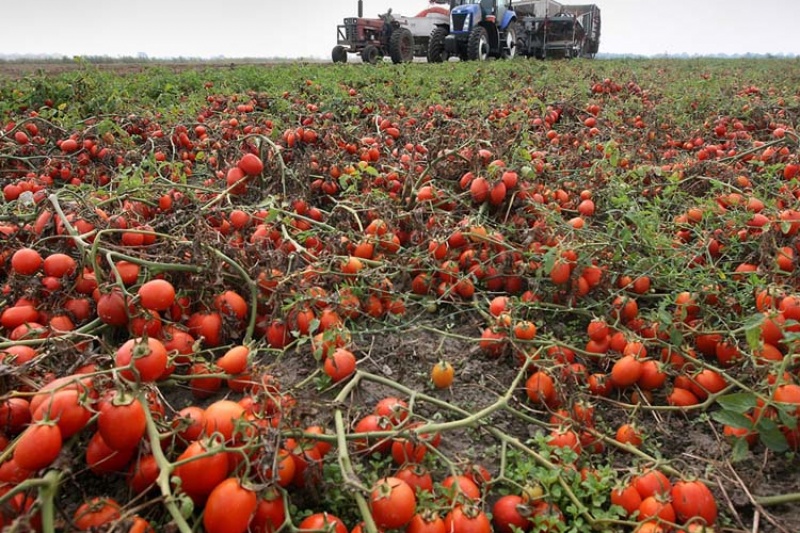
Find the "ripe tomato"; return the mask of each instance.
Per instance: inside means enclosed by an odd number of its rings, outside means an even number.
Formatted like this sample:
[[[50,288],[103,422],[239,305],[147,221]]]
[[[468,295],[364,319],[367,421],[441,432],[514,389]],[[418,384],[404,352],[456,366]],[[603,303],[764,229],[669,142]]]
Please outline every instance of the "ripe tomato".
[[[627,424],[627,423],[619,426],[616,433],[616,440],[621,443],[631,444],[632,446],[637,447],[642,444],[642,438],[638,429],[632,424]]]
[[[444,521],[439,515],[432,512],[416,513],[405,529],[405,533],[447,533]]]
[[[142,456],[132,464],[128,472],[127,483],[135,495],[143,493],[155,485],[160,471],[159,467],[155,458],[152,454]]]
[[[107,445],[114,450],[127,450],[137,447],[146,431],[146,420],[144,408],[138,399],[116,393],[100,402],[99,411],[97,422],[98,431]]]
[[[239,345],[231,348],[221,357],[215,361],[218,367],[228,374],[235,375],[243,373],[247,369],[248,359],[250,350],[247,346]]]
[[[255,492],[243,486],[238,478],[227,478],[216,486],[208,496],[203,516],[203,524],[207,533],[245,533],[257,507],[258,502]]]
[[[681,480],[676,482],[673,486],[671,492],[672,502],[677,518],[680,523],[684,523],[696,517],[702,518],[705,522],[706,526],[712,527],[717,519],[717,504],[714,496],[708,488],[703,482],[698,480],[690,481],[685,481]]]
[[[543,371],[537,371],[527,379],[525,387],[528,398],[533,402],[553,407],[557,406],[559,402],[558,395],[553,378]]]
[[[71,257],[65,254],[59,253],[54,253],[45,258],[43,262],[43,271],[45,275],[59,278],[72,275],[75,271],[78,263]]]
[[[447,388],[451,386],[454,379],[455,370],[452,364],[446,361],[441,361],[434,365],[431,371],[431,380],[436,388],[442,389],[443,388]]]
[[[456,505],[445,517],[444,522],[446,531],[452,533],[492,533],[491,524],[485,513],[477,507],[473,506]]]
[[[188,494],[197,496],[210,494],[213,489],[227,477],[229,464],[227,454],[221,449],[214,453],[203,455],[210,450],[210,446],[202,441],[193,441],[178,458],[177,462],[185,462],[175,467],[174,474],[181,482],[181,489]]]
[[[251,153],[247,153],[237,162],[237,166],[248,176],[257,176],[263,171],[264,165],[261,159],[256,155]]]
[[[46,467],[53,463],[60,453],[62,446],[62,432],[56,424],[48,422],[41,422],[29,426],[21,433],[13,452],[13,459],[20,468],[32,471],[36,471]]]
[[[614,488],[611,493],[610,498],[612,505],[617,505],[623,508],[627,514],[627,516],[631,516],[634,512],[638,510],[642,502],[642,498],[635,486],[629,484],[622,487]]]
[[[110,474],[124,471],[130,461],[138,448],[133,448],[122,450],[115,450],[109,447],[98,431],[93,434],[86,446],[85,458],[90,470],[97,475]]]
[[[117,520],[121,517],[120,511],[121,507],[116,501],[110,498],[97,497],[83,503],[75,512],[73,516],[73,523],[79,530],[84,531],[94,530]]]
[[[355,372],[357,363],[355,355],[351,352],[343,348],[337,348],[330,356],[326,358],[323,364],[324,371],[331,379],[334,383],[344,380]]]
[[[380,480],[374,485],[369,497],[370,510],[377,526],[384,530],[401,528],[409,522],[416,512],[416,499],[414,491],[405,481],[395,477],[387,477]]]
[[[492,521],[494,525],[494,530],[499,533],[512,533],[517,529],[524,531],[528,530],[532,526],[529,518],[530,510],[526,509],[522,496],[511,494],[500,497],[495,503],[492,508]]]
[[[84,403],[84,392],[74,389],[62,389],[55,392],[43,401],[38,403],[38,407],[32,414],[32,420],[37,421],[46,419],[55,421],[61,431],[62,438],[66,439],[79,432],[87,425],[91,418],[93,413]]]
[[[672,485],[667,476],[658,470],[651,469],[637,476],[633,479],[632,484],[643,499],[652,496],[669,494],[672,488]]]
[[[392,429],[392,425],[389,420],[376,414],[368,414],[357,421],[353,429],[354,433],[370,433],[378,431],[387,431]],[[375,437],[365,438],[361,439],[355,439],[354,444],[357,451],[364,451],[368,450],[372,453],[379,453],[384,454],[389,452],[393,443],[392,439],[386,437],[379,440]]]
[[[642,500],[639,509],[639,518],[643,520],[652,519],[656,519],[667,522],[674,523],[676,519],[676,515],[672,503],[656,496],[648,496]]]
[[[17,305],[5,308],[0,316],[0,325],[5,328],[10,330],[29,322],[34,322],[38,321],[39,313],[33,305]]]
[[[29,248],[20,248],[11,256],[11,266],[15,273],[22,275],[32,275],[37,272],[42,265],[43,261],[42,257],[36,250]]]
[[[154,279],[147,282],[140,286],[138,293],[140,300],[140,304],[146,309],[156,311],[164,311],[170,308],[175,301],[175,289],[169,281],[161,279]]]
[[[285,505],[283,496],[278,491],[269,491],[266,495],[258,500],[255,512],[249,525],[250,533],[275,533],[283,524],[286,520]]]
[[[376,403],[374,411],[375,414],[388,420],[394,427],[401,425],[409,417],[409,407],[406,401],[394,396],[388,396],[381,399]]]
[[[148,338],[129,339],[116,351],[115,362],[120,369],[119,373],[121,377],[132,381],[137,379],[134,369],[138,375],[138,379],[145,382],[155,380],[163,374],[167,366],[167,352],[162,343],[157,339],[148,337]],[[133,370],[129,367],[133,364]]]
[[[222,316],[217,312],[196,312],[189,317],[186,324],[192,336],[196,338],[202,337],[203,342],[206,346],[213,347],[221,345],[223,340],[223,336],[222,325],[223,325]]]
[[[30,423],[32,419],[29,402],[23,398],[8,398],[0,403],[0,435],[15,435],[21,432]]]
[[[307,517],[301,521],[297,528],[300,531],[318,531],[323,530],[332,533],[348,533],[347,527],[341,519],[329,513],[316,513]]]
[[[224,316],[228,316],[236,319],[242,321],[246,318],[248,310],[248,305],[245,299],[237,293],[231,290],[227,290],[217,296],[214,301],[214,305],[218,312]]]
[[[205,433],[208,437],[217,432],[222,437],[223,441],[228,442],[233,436],[236,422],[243,420],[244,413],[244,409],[239,403],[229,400],[219,400],[206,407],[204,415]]]
[[[627,387],[632,385],[638,381],[642,374],[642,362],[633,355],[628,354],[622,357],[615,362],[611,370],[611,379],[614,385],[621,388]]]
[[[422,491],[432,493],[433,489],[433,480],[431,474],[424,466],[416,464],[409,464],[400,468],[393,476],[404,481],[417,492]]]
[[[445,491],[447,498],[451,501],[464,501],[464,498],[475,501],[481,499],[481,491],[478,485],[469,477],[465,475],[452,475],[445,478],[441,484]]]
[[[124,326],[129,322],[128,309],[125,298],[117,289],[110,292],[100,295],[97,301],[97,314],[101,321],[112,326]]]

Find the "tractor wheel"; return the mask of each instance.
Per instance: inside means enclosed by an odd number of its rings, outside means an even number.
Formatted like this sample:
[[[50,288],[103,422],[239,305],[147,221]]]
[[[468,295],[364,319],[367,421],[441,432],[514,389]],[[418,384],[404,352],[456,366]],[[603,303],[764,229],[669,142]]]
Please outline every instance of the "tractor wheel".
[[[338,45],[333,48],[332,53],[332,61],[335,63],[347,63],[347,52],[345,46]]]
[[[513,59],[518,54],[519,40],[518,36],[517,25],[515,21],[509,23],[504,34],[504,39],[502,44],[501,57],[505,59]]]
[[[449,34],[449,30],[445,27],[437,26],[432,32],[429,39],[427,58],[429,63],[438,63],[446,61],[448,57],[445,47],[445,37]]]
[[[381,54],[379,50],[376,46],[372,45],[368,45],[363,48],[361,54],[362,60],[366,63],[372,64],[376,64]]]
[[[485,28],[481,26],[476,26],[471,32],[468,40],[467,53],[469,60],[474,60],[483,61],[488,59],[490,51],[490,46],[488,34]]]
[[[395,28],[391,35],[389,45],[389,54],[394,64],[413,62],[414,54],[414,38],[410,30],[406,28]]]

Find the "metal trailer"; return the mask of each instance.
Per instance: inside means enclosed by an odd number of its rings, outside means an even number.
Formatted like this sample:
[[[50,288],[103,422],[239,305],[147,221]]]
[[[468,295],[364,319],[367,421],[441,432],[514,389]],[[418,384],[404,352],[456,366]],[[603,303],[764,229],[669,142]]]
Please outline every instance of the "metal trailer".
[[[358,0],[358,16],[345,18],[342,24],[337,26],[337,44],[332,51],[332,62],[346,62],[349,54],[359,54],[364,62],[375,63],[388,55],[394,63],[410,62],[416,57],[427,57],[430,35],[439,27],[447,28],[449,24],[449,9],[440,5],[452,3],[456,0],[429,0],[429,6],[413,17],[393,15],[391,9],[377,18],[364,18],[363,13],[363,0]]]
[[[522,29],[519,33],[518,48],[521,55],[542,58],[552,57],[569,58],[579,57],[592,58],[598,51],[599,47],[601,19],[599,6],[593,4],[577,5],[567,5],[551,0],[517,0],[514,4],[514,9],[518,17],[518,22]]]
[[[429,62],[442,62],[453,56],[466,60],[484,60],[490,57],[503,58],[512,58],[518,55],[541,58],[554,57],[594,57],[599,47],[600,27],[600,11],[597,5],[565,5],[553,0],[460,0],[450,10],[450,27],[446,29],[436,28],[430,36],[428,55]]]

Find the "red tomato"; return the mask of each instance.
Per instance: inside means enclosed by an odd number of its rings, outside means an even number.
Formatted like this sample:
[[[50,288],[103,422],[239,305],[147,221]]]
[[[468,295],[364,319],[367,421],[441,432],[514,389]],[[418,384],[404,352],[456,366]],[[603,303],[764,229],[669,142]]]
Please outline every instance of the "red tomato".
[[[229,441],[233,436],[236,422],[243,420],[244,413],[244,409],[239,403],[229,400],[218,400],[207,407],[204,414],[205,433],[208,437],[217,432],[225,442]]]
[[[702,518],[705,522],[706,526],[712,527],[717,519],[717,504],[714,496],[705,484],[698,480],[693,481],[677,481],[672,488],[671,492],[672,502],[677,518],[680,523],[684,523],[696,517]]]
[[[94,530],[107,525],[117,520],[121,517],[120,511],[121,507],[114,499],[97,497],[82,504],[75,512],[73,516],[73,523],[79,530],[84,531]]]
[[[414,515],[414,516],[405,529],[405,533],[447,533],[446,527],[443,519],[439,515],[428,513],[419,513]]]
[[[326,358],[323,367],[326,374],[330,377],[333,382],[338,382],[344,380],[355,372],[357,363],[355,355],[351,352],[343,348],[337,348],[330,356]]]
[[[646,472],[637,476],[633,479],[632,483],[643,499],[656,495],[668,494],[672,490],[672,485],[667,476],[658,470],[649,470]]]
[[[154,338],[148,338],[129,339],[116,351],[115,362],[120,371],[120,376],[131,381],[136,380],[136,376],[130,367],[131,363],[141,381],[154,381],[163,374],[167,366],[167,352],[162,343]]]
[[[465,475],[460,475],[452,476],[452,475],[445,478],[441,483],[446,492],[447,500],[454,501],[459,500],[464,497],[470,500],[478,501],[481,496],[481,491],[477,484],[469,477]]]
[[[192,405],[185,408],[181,409],[173,420],[173,427],[178,430],[177,435],[186,443],[196,440],[201,436],[205,428],[205,410],[201,407]]]
[[[473,506],[465,507],[459,504],[447,514],[444,520],[445,526],[445,530],[450,533],[492,533],[491,524],[485,513],[478,508]]]
[[[414,491],[405,481],[395,477],[387,477],[378,481],[373,487],[369,500],[371,513],[379,529],[397,529],[406,525],[416,513],[416,499]]]
[[[86,462],[92,472],[98,475],[123,472],[137,450],[136,447],[124,450],[115,450],[109,447],[98,431],[94,433],[86,447]]]
[[[53,253],[43,260],[43,270],[46,276],[50,276],[58,278],[65,276],[71,275],[76,271],[77,262],[71,257],[65,254],[59,253]]]
[[[243,373],[247,368],[250,350],[247,346],[239,345],[231,348],[221,357],[216,360],[216,365],[228,374],[235,375]]]
[[[53,463],[60,453],[62,446],[62,432],[56,424],[47,422],[42,422],[28,426],[19,437],[13,452],[13,458],[18,466],[27,470],[36,471],[46,467]]]
[[[259,499],[256,509],[249,526],[251,533],[275,533],[283,524],[286,520],[285,505],[283,496],[277,492],[270,492],[266,496]]]
[[[642,498],[637,489],[632,485],[626,485],[623,487],[619,487],[612,490],[610,498],[612,504],[617,505],[623,508],[627,514],[627,516],[631,516],[634,512],[638,510],[642,502]]]
[[[257,498],[255,492],[242,486],[240,480],[236,478],[227,478],[216,486],[211,492],[208,497],[203,515],[203,524],[207,533],[245,533],[257,507]]]
[[[139,288],[138,293],[140,299],[140,303],[145,309],[157,311],[164,311],[170,308],[175,301],[175,289],[170,282],[162,279],[154,279],[145,283]]]
[[[432,493],[433,489],[433,480],[431,474],[424,466],[416,464],[409,464],[400,468],[393,476],[404,481],[417,492],[422,491]]]
[[[11,256],[11,267],[17,274],[24,275],[31,275],[37,272],[42,265],[43,261],[42,257],[36,250],[29,248],[20,248]]]
[[[115,290],[108,293],[102,294],[97,301],[97,316],[105,323],[114,326],[124,326],[129,322],[128,309],[124,296],[119,291]]]
[[[531,525],[529,517],[529,510],[526,511],[526,507],[521,496],[512,494],[500,497],[495,503],[492,509],[492,521],[495,527],[495,531],[499,533],[512,533],[516,528],[520,530],[525,531],[529,529]]]
[[[136,448],[144,435],[146,430],[146,420],[144,408],[138,399],[131,397],[125,397],[120,394],[112,394],[111,397],[105,399],[100,403],[97,424],[98,430],[106,444],[114,450],[125,450]]]
[[[347,527],[341,519],[329,513],[316,513],[307,517],[301,521],[297,528],[300,531],[316,531],[323,530],[332,533],[348,533]]]
[[[93,415],[92,411],[85,404],[85,392],[74,389],[62,389],[57,391],[38,404],[37,409],[32,413],[33,420],[37,421],[46,419],[55,420],[62,433],[62,438],[66,439],[79,432],[87,425]]]
[[[209,495],[213,489],[227,477],[229,464],[227,454],[222,450],[212,454],[202,456],[209,450],[208,446],[201,441],[193,441],[178,458],[178,462],[187,461],[174,469],[174,475],[180,479],[182,490],[190,495]]]
[[[250,153],[246,154],[238,161],[237,165],[247,176],[257,176],[263,171],[264,165],[261,159],[257,155]]]
[[[8,398],[0,403],[0,435],[15,435],[21,432],[32,420],[29,401],[23,398]]]
[[[160,470],[156,460],[152,454],[142,456],[132,464],[128,473],[127,484],[135,494],[139,494],[143,493],[154,486],[157,480]]]

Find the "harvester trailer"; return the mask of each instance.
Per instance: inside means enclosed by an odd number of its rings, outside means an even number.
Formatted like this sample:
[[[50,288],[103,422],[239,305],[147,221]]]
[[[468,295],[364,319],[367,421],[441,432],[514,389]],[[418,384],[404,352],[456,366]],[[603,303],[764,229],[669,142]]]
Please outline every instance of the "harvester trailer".
[[[450,11],[450,25],[446,28],[438,27],[433,29],[429,41],[428,62],[440,62],[454,56],[466,60],[484,60],[490,57],[503,58],[512,58],[517,55],[540,58],[557,57],[569,58],[578,57],[593,58],[599,49],[600,29],[600,8],[595,4],[577,5],[565,5],[553,0],[455,0]]]
[[[332,62],[346,62],[349,54],[359,55],[365,63],[375,63],[386,56],[390,57],[393,63],[403,63],[412,61],[416,57],[427,57],[430,37],[436,28],[449,28],[449,7],[457,0],[429,0],[429,6],[412,17],[393,14],[391,8],[386,14],[381,14],[376,18],[365,18],[363,14],[363,0],[358,0],[358,16],[343,19],[343,24],[337,26],[337,44],[332,51]]]

